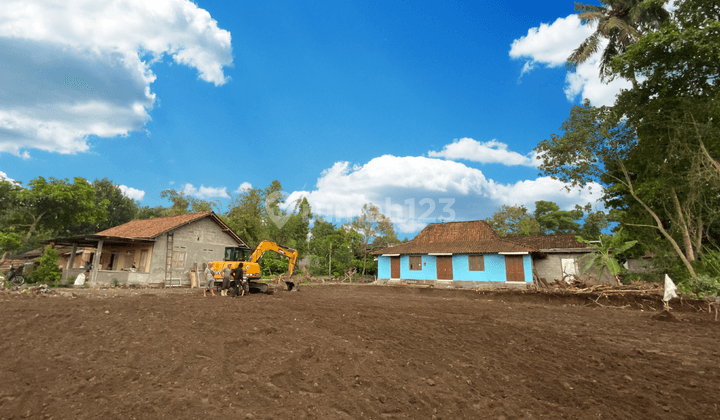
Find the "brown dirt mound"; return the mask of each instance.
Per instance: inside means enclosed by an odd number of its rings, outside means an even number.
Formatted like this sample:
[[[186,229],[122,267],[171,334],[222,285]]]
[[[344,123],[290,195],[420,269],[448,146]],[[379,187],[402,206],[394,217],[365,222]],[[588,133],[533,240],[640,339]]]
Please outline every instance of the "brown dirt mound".
[[[0,418],[143,418],[204,419],[247,418],[264,419],[421,418],[425,419],[492,418],[626,418],[719,418],[720,371],[718,341],[720,323],[701,308],[672,305],[681,323],[653,322],[656,301],[645,297],[629,306],[630,297],[602,299],[534,293],[497,293],[370,286],[304,286],[297,292],[278,291],[273,295],[253,295],[243,298],[203,297],[199,290],[73,290],[74,295],[0,293],[0,352]]]

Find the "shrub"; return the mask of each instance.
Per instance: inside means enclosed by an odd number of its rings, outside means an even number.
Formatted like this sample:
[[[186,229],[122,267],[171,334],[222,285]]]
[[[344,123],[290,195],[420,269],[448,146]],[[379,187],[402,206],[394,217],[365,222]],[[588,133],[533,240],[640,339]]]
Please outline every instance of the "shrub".
[[[700,298],[716,296],[720,296],[720,277],[712,277],[705,274],[700,274],[697,279],[688,278],[678,286],[683,295]]]
[[[41,264],[28,276],[29,282],[34,283],[42,282],[51,285],[59,281],[61,277],[61,272],[58,267],[59,257],[58,253],[53,249],[51,245],[47,245],[43,254],[37,261]]]

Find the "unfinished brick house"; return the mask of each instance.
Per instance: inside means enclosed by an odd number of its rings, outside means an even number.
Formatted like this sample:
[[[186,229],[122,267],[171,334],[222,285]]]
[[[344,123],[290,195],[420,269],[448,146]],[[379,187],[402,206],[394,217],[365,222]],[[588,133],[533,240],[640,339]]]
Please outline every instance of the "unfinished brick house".
[[[89,273],[89,281],[108,284],[114,283],[165,286],[190,284],[189,271],[197,264],[200,268],[206,261],[223,260],[225,247],[241,247],[249,249],[246,243],[216,215],[212,212],[203,212],[176,216],[132,221],[95,234],[63,239],[57,239],[52,242],[58,245],[69,245],[73,247],[63,273],[63,280],[81,273]],[[88,247],[97,251],[80,255],[88,260],[77,263],[75,258],[77,247]]]
[[[499,237],[484,220],[463,222],[440,223],[428,225],[412,240],[406,243],[386,248],[373,252],[378,258],[378,284],[390,283],[429,284],[437,286],[460,287],[474,288],[500,285],[514,287],[525,287],[533,281],[531,253],[536,249]]]
[[[593,251],[586,243],[578,242],[574,234],[563,235],[514,236],[505,238],[516,243],[530,247],[536,250],[532,255],[535,273],[539,278],[543,278],[548,282],[552,283],[556,280],[572,280],[577,277],[590,282],[615,282],[606,271],[601,279],[597,279],[598,268],[593,268],[581,275],[581,271],[586,264],[582,258]]]

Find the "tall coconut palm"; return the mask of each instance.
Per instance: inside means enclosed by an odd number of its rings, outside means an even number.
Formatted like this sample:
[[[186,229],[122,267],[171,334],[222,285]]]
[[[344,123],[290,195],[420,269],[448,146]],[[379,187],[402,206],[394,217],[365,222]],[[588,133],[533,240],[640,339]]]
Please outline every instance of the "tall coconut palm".
[[[643,34],[656,29],[669,18],[669,12],[662,7],[668,0],[600,0],[602,5],[598,6],[576,3],[575,8],[583,24],[596,24],[596,31],[582,42],[567,59],[567,68],[572,71],[580,64],[586,61],[601,48],[601,38],[607,39],[608,43],[604,50],[600,60],[600,76],[603,81],[607,78],[611,79],[612,73],[608,66],[612,58],[625,52],[628,46],[636,42]]]

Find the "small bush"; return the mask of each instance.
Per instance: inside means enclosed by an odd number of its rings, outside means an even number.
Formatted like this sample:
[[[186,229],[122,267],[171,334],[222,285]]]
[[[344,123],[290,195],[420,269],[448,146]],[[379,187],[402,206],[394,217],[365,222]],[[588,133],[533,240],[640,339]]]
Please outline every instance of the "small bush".
[[[49,244],[45,249],[45,250],[42,256],[38,258],[39,266],[29,274],[28,278],[30,283],[38,283],[40,282],[52,285],[59,281],[62,275],[60,269],[58,268],[59,256],[57,252]]]
[[[702,274],[698,276],[697,280],[691,278],[686,280],[679,285],[679,289],[683,295],[700,298],[709,297],[715,297],[720,296],[720,277],[712,277],[705,274]]]

